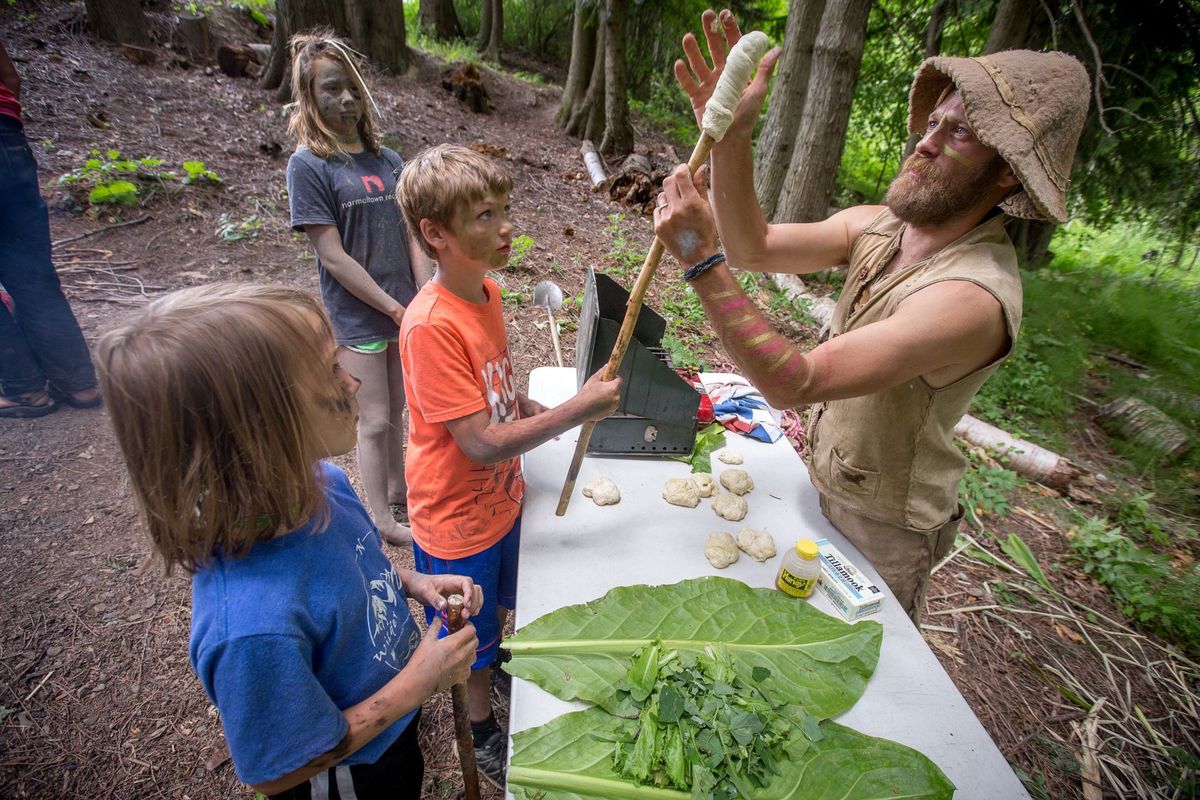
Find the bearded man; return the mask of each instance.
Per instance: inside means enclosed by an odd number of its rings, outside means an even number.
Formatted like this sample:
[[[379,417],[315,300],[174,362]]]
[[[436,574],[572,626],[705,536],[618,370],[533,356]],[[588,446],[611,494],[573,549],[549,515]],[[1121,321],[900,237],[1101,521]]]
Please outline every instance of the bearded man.
[[[956,493],[966,462],[953,443],[953,429],[980,387],[1013,350],[1022,317],[1022,292],[1015,251],[1004,228],[1004,215],[1065,222],[1068,174],[1087,110],[1089,82],[1083,66],[1066,54],[1010,51],[977,58],[929,58],[917,72],[910,94],[909,130],[923,137],[888,189],[884,206],[854,206],[816,223],[767,224],[753,188],[752,134],[779,51],[765,56],[740,101],[725,137],[712,150],[711,206],[704,196],[703,170],[692,180],[683,165],[667,178],[655,212],[655,231],[682,266],[727,352],[775,408],[810,405],[805,460],[826,518],[865,554],[914,621],[918,620],[932,566],[951,549],[961,514]],[[743,292],[728,267],[757,272],[809,273],[842,264],[850,266],[826,342],[805,353],[776,332]],[[700,120],[739,30],[732,14],[707,11],[701,19],[714,63],[709,66],[691,33],[683,39],[687,64],[678,60],[674,72]]]

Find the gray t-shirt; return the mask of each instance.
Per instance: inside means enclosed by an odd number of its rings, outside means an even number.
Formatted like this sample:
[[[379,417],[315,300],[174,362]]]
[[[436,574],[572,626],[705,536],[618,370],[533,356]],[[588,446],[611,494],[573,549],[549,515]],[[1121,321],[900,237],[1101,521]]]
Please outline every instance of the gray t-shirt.
[[[290,158],[287,169],[287,183],[291,212],[291,227],[302,232],[307,224],[336,224],[344,250],[360,264],[382,289],[406,307],[416,292],[404,221],[395,201],[396,172],[404,163],[398,154],[385,147],[379,157],[367,151],[347,157],[336,155],[328,160],[318,158],[306,148],[300,148]],[[390,318],[354,296],[324,269],[318,255],[317,262],[322,298],[331,318],[337,344],[352,345],[398,337],[398,328]]]

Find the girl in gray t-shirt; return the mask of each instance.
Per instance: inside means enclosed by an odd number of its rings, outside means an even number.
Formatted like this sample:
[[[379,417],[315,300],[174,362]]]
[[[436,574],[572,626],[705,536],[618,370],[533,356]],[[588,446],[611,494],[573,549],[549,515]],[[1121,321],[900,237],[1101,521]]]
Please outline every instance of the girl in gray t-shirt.
[[[406,515],[402,417],[405,400],[397,339],[400,321],[418,286],[417,274],[427,279],[433,268],[420,249],[410,246],[402,217],[395,202],[395,176],[404,163],[398,154],[380,144],[378,114],[361,74],[354,51],[337,39],[317,33],[294,36],[292,84],[296,104],[289,127],[299,146],[286,167],[292,228],[307,234],[316,252],[321,294],[333,324],[341,367],[362,381],[357,448],[360,474],[368,505],[384,539],[395,545],[412,541]]]

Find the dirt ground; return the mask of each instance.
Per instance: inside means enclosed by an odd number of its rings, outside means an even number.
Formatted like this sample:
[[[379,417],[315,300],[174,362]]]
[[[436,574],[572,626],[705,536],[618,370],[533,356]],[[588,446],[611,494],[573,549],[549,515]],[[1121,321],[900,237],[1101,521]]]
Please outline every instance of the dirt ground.
[[[190,606],[187,576],[164,577],[143,534],[104,410],[64,410],[42,419],[4,421],[0,433],[0,797],[178,798],[253,797],[232,773],[217,717],[186,662]],[[220,280],[270,281],[317,289],[308,241],[289,230],[283,171],[290,146],[278,104],[253,81],[175,64],[161,47],[157,65],[135,67],[114,47],[95,43],[77,26],[83,5],[32,6],[0,7],[5,43],[23,77],[27,137],[40,160],[55,240],[67,240],[120,222],[130,224],[55,246],[55,260],[89,343],[150,299],[172,289]],[[1195,665],[1142,633],[1125,628],[1102,589],[1075,571],[1068,559],[1061,512],[1074,501],[1034,487],[1016,498],[1023,511],[995,525],[995,538],[1017,531],[1050,570],[1056,599],[1034,595],[1026,581],[966,552],[938,571],[931,593],[928,641],[1007,758],[1050,798],[1084,797],[1083,783],[1094,780],[1108,797],[1128,796],[1136,775],[1155,786],[1173,769],[1170,745],[1196,752]],[[525,260],[498,276],[508,291],[508,334],[519,375],[554,359],[543,311],[529,306],[533,285],[544,277],[557,281],[569,297],[581,291],[583,268],[616,269],[612,214],[629,250],[644,252],[651,239],[649,220],[589,189],[576,142],[560,135],[553,118],[559,90],[485,74],[495,110],[475,115],[440,88],[441,65],[419,55],[409,75],[379,81],[375,96],[385,118],[386,142],[405,156],[442,140],[478,146],[502,159],[515,177],[514,214],[519,231],[536,242]],[[184,160],[201,160],[222,178],[221,187],[180,186],[174,181],[143,193],[140,205],[82,214],[54,179],[80,167],[93,149],[161,159],[178,172]],[[427,760],[426,797],[453,797],[458,789],[447,696],[427,704],[422,733]],[[1094,710],[1100,696],[1131,718],[1135,706],[1161,738],[1156,750]],[[573,362],[575,306],[563,309],[565,357]],[[662,153],[665,143],[639,127],[638,150]],[[779,313],[778,318],[796,338],[811,341],[813,333]],[[226,242],[217,230],[246,222],[245,238]],[[726,364],[724,355],[708,346],[701,356],[713,369]]]

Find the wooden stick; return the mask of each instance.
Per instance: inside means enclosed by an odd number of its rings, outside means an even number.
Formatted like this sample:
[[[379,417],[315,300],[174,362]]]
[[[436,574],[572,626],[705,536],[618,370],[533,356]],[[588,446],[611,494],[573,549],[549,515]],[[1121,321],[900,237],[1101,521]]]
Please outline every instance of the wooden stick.
[[[84,239],[109,230],[141,224],[151,219],[151,214],[145,214],[135,219],[118,223],[107,225],[95,230],[90,231],[74,236],[54,241],[51,247],[57,247],[63,244]]]
[[[601,376],[602,380],[609,381],[616,376],[630,343],[640,312],[645,294],[661,259],[664,249],[662,241],[656,236],[647,255],[629,298],[624,319],[610,357]],[[578,475],[596,422],[588,421],[581,426],[579,438],[560,497],[556,511],[556,516],[563,516],[568,508]],[[714,139],[707,133],[702,133],[688,162],[689,174],[694,175],[697,169],[705,162],[714,143]]]
[[[556,356],[557,366],[561,368],[564,364],[561,349],[560,337],[558,332],[556,320],[553,310],[548,305],[546,309],[548,316],[552,341]]]
[[[469,714],[467,687],[465,682],[451,686],[455,733],[458,753],[464,781],[464,797],[468,800],[479,800],[480,794],[478,775]],[[455,633],[463,627],[462,611],[465,599],[458,594],[447,597],[447,626],[450,633]]]

